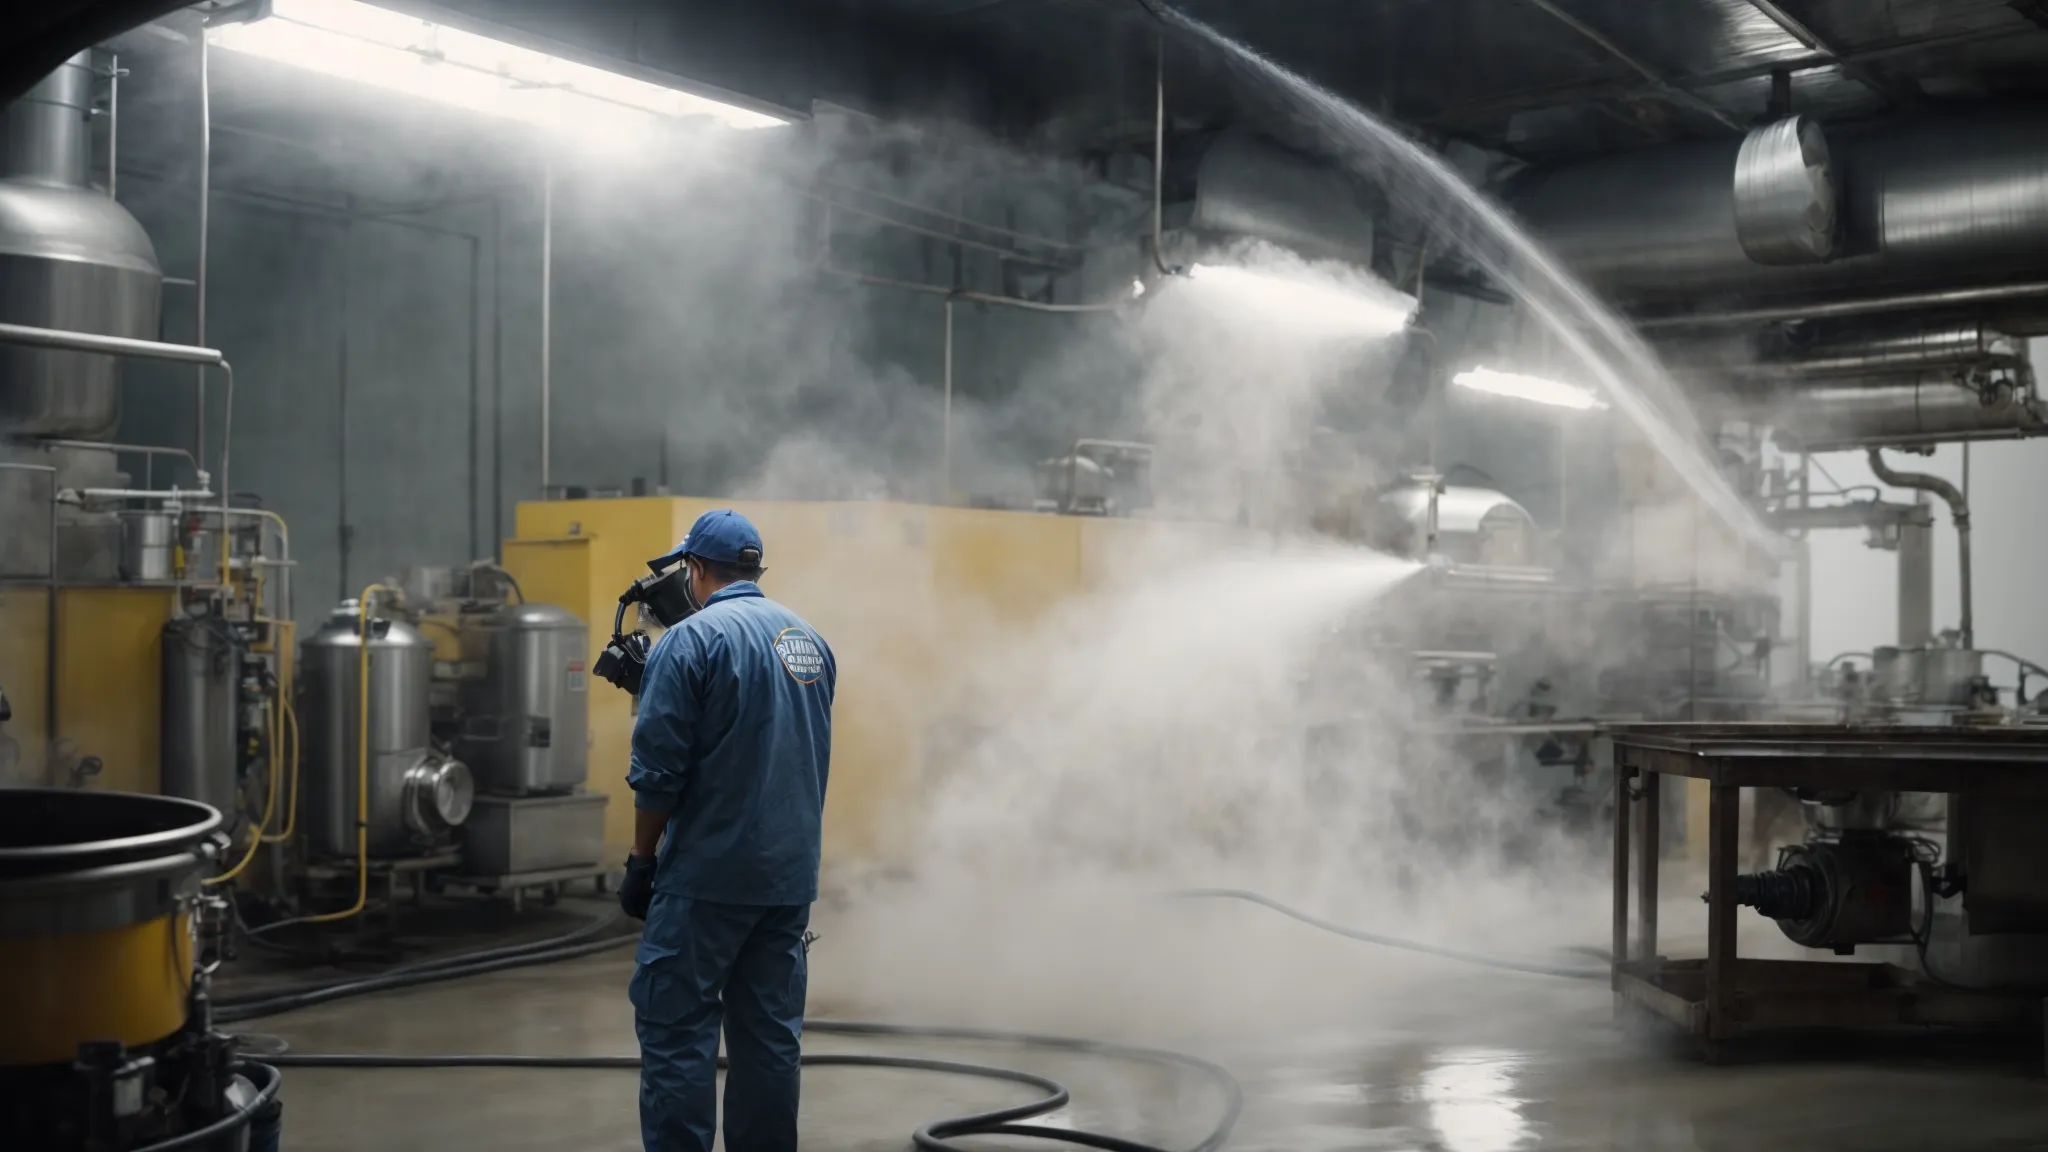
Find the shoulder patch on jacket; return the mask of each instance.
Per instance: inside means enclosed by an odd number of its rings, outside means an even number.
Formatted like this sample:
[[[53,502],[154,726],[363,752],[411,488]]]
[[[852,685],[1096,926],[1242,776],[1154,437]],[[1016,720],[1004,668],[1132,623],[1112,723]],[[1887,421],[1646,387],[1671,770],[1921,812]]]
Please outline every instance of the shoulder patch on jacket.
[[[798,682],[806,685],[816,683],[824,675],[825,661],[818,644],[808,632],[798,626],[782,629],[775,639],[774,648],[786,671]]]

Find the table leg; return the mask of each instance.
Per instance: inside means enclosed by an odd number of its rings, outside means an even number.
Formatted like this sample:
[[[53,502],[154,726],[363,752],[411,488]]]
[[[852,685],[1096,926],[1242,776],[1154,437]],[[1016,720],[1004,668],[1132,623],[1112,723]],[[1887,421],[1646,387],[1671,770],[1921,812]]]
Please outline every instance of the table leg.
[[[1707,1039],[1711,1056],[1713,1045],[1732,1034],[1731,1008],[1734,996],[1737,952],[1735,885],[1740,815],[1740,787],[1715,783],[1711,788],[1709,819],[1708,888],[1709,922],[1706,980]]]
[[[1638,806],[1639,816],[1636,822],[1638,837],[1637,913],[1639,925],[1634,955],[1637,960],[1648,962],[1655,960],[1658,946],[1658,891],[1661,847],[1660,824],[1661,811],[1660,774],[1646,771],[1640,775]]]
[[[1613,932],[1611,958],[1612,973],[1611,984],[1618,990],[1620,973],[1629,956],[1629,872],[1630,804],[1628,783],[1633,771],[1617,762],[1615,773],[1613,852]]]

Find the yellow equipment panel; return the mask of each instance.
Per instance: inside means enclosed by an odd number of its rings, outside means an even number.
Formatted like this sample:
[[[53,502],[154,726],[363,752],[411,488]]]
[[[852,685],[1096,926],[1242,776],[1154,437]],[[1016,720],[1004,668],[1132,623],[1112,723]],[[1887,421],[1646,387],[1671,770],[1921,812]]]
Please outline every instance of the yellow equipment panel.
[[[152,793],[159,790],[159,717],[161,693],[161,629],[175,606],[176,590],[167,586],[68,586],[57,591],[57,734],[67,758],[98,756],[104,764],[101,774],[87,783],[93,788]],[[0,589],[0,629],[7,636],[0,648],[0,679],[15,713],[5,730],[19,746],[15,766],[0,782],[23,784],[61,784],[45,778],[48,675],[47,648],[49,621],[46,589],[19,585]]]
[[[833,647],[840,667],[825,832],[827,867],[876,859],[913,826],[927,743],[943,730],[968,674],[1059,604],[1097,583],[1098,575],[1144,553],[1153,536],[1176,536],[1169,525],[891,503],[720,501],[699,498],[629,498],[521,503],[505,562],[532,599],[564,605],[588,623],[593,662],[609,637],[618,594],[646,572],[645,561],[668,552],[704,510],[731,505],[753,520],[763,534],[768,561],[763,590],[812,623]],[[607,841],[618,855],[631,843],[631,797],[625,784],[633,706],[627,695],[600,685],[590,693],[590,788],[608,793]]]

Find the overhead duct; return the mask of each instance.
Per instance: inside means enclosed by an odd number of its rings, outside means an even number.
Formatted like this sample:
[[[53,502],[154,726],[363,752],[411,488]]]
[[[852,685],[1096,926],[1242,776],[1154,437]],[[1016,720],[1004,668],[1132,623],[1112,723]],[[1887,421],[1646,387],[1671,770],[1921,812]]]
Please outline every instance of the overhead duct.
[[[1338,170],[1241,130],[1229,130],[1217,138],[1206,151],[1198,167],[1196,195],[1189,227],[1203,240],[1212,242],[1249,237],[1275,243],[1310,258],[1338,260],[1368,268],[1373,258],[1375,231],[1372,213],[1360,189]]]
[[[2048,430],[2048,413],[2037,396],[2030,372],[1978,386],[1960,382],[1949,373],[1927,372],[1857,379],[1803,382],[1759,394],[1728,395],[1718,402],[1725,416],[1771,426],[1782,447],[1826,451],[1877,446],[1921,446],[1945,442],[2037,436]]]
[[[1962,371],[1992,368],[2023,368],[2028,364],[2025,346],[2021,341],[1975,322],[1958,322],[1927,327],[1896,327],[1802,341],[1788,341],[1762,352],[1756,369],[1761,376],[1812,378],[1855,377],[1939,368]]]
[[[1797,115],[1752,131],[1738,148],[1734,173],[1733,204],[1737,239],[1745,253],[1758,264],[1779,265],[1810,264],[1826,260],[1835,254],[1838,217],[1835,176],[1827,143],[1817,123]]]
[[[1609,297],[1630,304],[1666,304],[1713,299],[1793,299],[1866,294],[1907,286],[1920,290],[1997,283],[2048,271],[2048,108],[2003,108],[1958,115],[1894,120],[1851,129],[1831,129],[1823,152],[1808,147],[1818,134],[1783,123],[1759,129],[1744,140],[1677,144],[1528,173],[1507,191],[1509,202],[1540,238],[1582,278]],[[1839,188],[1838,221],[1829,253],[1817,249],[1827,202]],[[1826,262],[1786,263],[1807,254]]]

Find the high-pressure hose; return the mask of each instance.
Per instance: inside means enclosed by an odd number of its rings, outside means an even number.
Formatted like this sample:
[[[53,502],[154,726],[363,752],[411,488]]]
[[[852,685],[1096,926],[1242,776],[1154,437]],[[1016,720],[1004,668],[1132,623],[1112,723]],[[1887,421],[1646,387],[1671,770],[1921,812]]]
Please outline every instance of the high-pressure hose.
[[[1960,577],[1960,615],[1959,628],[1962,648],[1974,648],[1974,631],[1970,511],[1964,494],[1947,480],[1930,474],[1897,472],[1885,464],[1880,447],[1871,447],[1867,453],[1873,474],[1880,482],[1893,486],[1932,493],[1947,502],[1957,534]]]
[[[873,1054],[803,1054],[803,1067],[864,1067],[931,1072],[1003,1081],[1033,1087],[1044,1093],[1039,1099],[985,1112],[926,1123],[913,1132],[912,1145],[927,1152],[970,1152],[955,1138],[1004,1135],[1079,1145],[1114,1152],[1169,1152],[1159,1146],[1065,1126],[1023,1123],[1068,1106],[1072,1094],[1057,1081],[1031,1073],[989,1065]],[[1196,1073],[1212,1083],[1223,1101],[1219,1119],[1188,1152],[1215,1152],[1227,1142],[1243,1108],[1242,1089],[1230,1073],[1216,1064],[1180,1053],[1070,1038],[986,1030],[830,1021],[804,1021],[805,1033],[934,1040],[990,1042],[1108,1057]],[[413,1055],[288,1053],[265,1058],[276,1067],[363,1069],[511,1068],[524,1069],[638,1070],[638,1056],[543,1057],[490,1054]]]
[[[598,918],[560,937],[413,963],[379,975],[216,1003],[216,1019],[224,1023],[247,1021],[349,997],[591,955],[635,941],[633,934],[610,934],[620,918],[615,914]],[[953,1139],[966,1136],[1005,1135],[1070,1143],[1117,1152],[1167,1152],[1159,1147],[1108,1135],[1062,1127],[1022,1123],[1067,1105],[1070,1093],[1056,1082],[1027,1073],[990,1066],[881,1055],[810,1054],[802,1058],[805,1067],[872,1067],[927,1071],[1008,1081],[1036,1087],[1046,1095],[1028,1104],[927,1124],[913,1133],[913,1145],[928,1152],[968,1152]],[[1217,1087],[1224,1103],[1217,1125],[1189,1152],[1215,1152],[1229,1139],[1242,1107],[1242,1089],[1227,1071],[1212,1063],[1178,1053],[1069,1038],[979,1030],[806,1020],[806,1033],[1009,1043],[1146,1062],[1196,1072]],[[524,1069],[638,1069],[640,1059],[630,1056],[557,1057],[485,1054],[417,1055],[291,1053],[265,1058],[275,1066],[362,1069],[489,1067]],[[1344,927],[1247,890],[1200,889],[1173,893],[1178,898],[1227,899],[1258,904],[1316,928],[1357,940],[1510,971],[1571,979],[1605,981],[1606,969],[1561,966],[1466,951]]]

